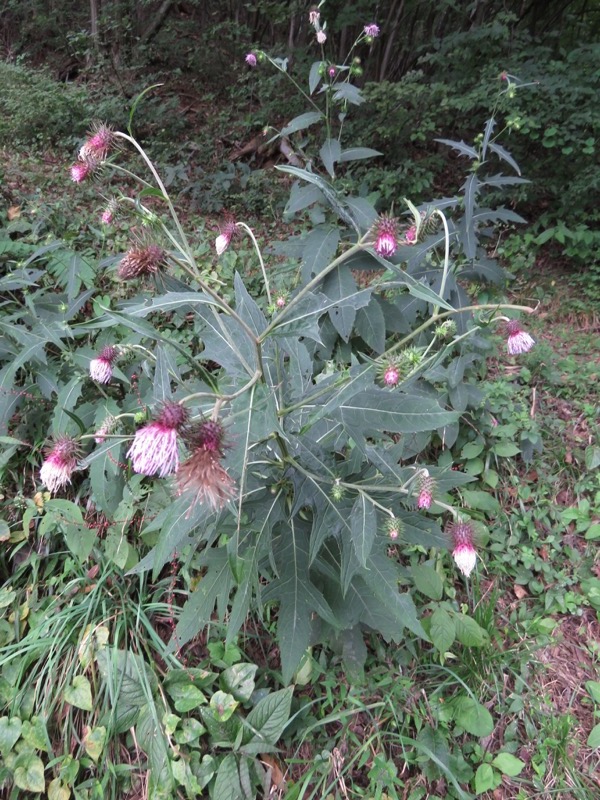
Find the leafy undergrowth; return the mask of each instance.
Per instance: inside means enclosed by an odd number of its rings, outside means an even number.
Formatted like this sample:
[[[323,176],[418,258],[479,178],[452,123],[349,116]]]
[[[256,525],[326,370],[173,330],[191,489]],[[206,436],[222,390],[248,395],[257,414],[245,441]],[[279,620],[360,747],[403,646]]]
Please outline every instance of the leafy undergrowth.
[[[275,610],[268,608],[261,623],[250,619],[236,642],[225,644],[226,631],[217,623],[175,653],[166,647],[188,589],[202,582],[203,570],[170,564],[155,581],[127,575],[91,548],[95,537],[118,553],[122,539],[134,538],[144,516],[152,513],[140,480],[133,480],[123,503],[120,531],[90,509],[30,492],[31,461],[24,455],[20,469],[4,469],[1,502],[9,525],[2,527],[0,696],[5,714],[0,719],[1,780],[9,798],[46,796],[50,799],[161,796],[160,771],[172,769],[183,797],[199,796],[210,783],[216,800],[262,791],[291,800],[326,797],[415,799],[481,797],[491,800],[556,797],[591,800],[599,793],[600,705],[599,649],[600,573],[596,544],[600,536],[598,409],[600,402],[600,352],[595,312],[565,290],[569,276],[559,272],[561,291],[539,280],[522,283],[520,301],[541,298],[536,347],[520,365],[493,363],[485,386],[492,430],[475,433],[454,455],[476,482],[462,490],[464,504],[481,523],[483,555],[475,581],[457,581],[444,556],[416,545],[411,553],[415,586],[435,648],[416,640],[399,649],[369,635],[365,668],[338,642],[309,651],[296,674],[294,690],[281,688],[279,654],[272,644]],[[127,239],[124,226],[110,243],[83,219],[89,219],[92,198],[53,183],[58,157],[48,154],[46,171],[37,160],[11,156],[6,169],[13,259],[23,261],[56,231],[83,256],[79,276],[85,286],[85,247],[103,259],[115,254]],[[247,254],[238,248],[217,274],[211,252],[200,254],[207,277],[227,283]],[[147,768],[160,778],[147,787]]]

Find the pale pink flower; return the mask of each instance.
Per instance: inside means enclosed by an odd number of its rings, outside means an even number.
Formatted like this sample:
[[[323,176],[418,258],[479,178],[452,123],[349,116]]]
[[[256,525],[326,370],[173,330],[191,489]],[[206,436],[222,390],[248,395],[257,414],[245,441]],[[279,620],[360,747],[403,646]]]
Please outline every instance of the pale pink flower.
[[[73,439],[68,437],[60,437],[55,441],[41,467],[40,472],[40,478],[49,491],[53,493],[71,483],[71,475],[77,466],[79,449],[77,442]]]
[[[235,220],[230,217],[223,225],[220,229],[220,233],[215,240],[215,245],[216,251],[219,256],[228,248],[237,230]]]
[[[166,402],[156,420],[145,425],[136,432],[133,442],[127,453],[127,457],[131,458],[133,470],[139,474],[164,477],[177,471],[179,466],[178,443],[178,432],[188,419],[188,413],[186,409],[174,402]]]
[[[405,240],[406,244],[411,245],[415,244],[417,240],[417,231],[416,226],[412,226],[407,229],[405,236]]]
[[[280,310],[284,308],[286,304],[286,300],[284,296],[280,295],[276,299],[275,303],[277,308],[280,309]]]
[[[257,66],[257,59],[255,54],[251,52],[249,52],[245,57],[245,61],[248,65],[249,66],[253,68]]]
[[[315,27],[319,24],[320,16],[320,11],[317,9],[311,9],[309,12],[309,23]]]
[[[334,66],[330,66],[328,69],[328,74],[330,78],[331,79],[335,78],[337,70],[336,69]]]
[[[324,30],[319,30],[316,35],[317,41],[318,43],[322,45],[326,42],[327,38],[327,36]]]
[[[101,216],[101,222],[104,224],[110,224],[113,222],[118,209],[118,202],[116,199],[112,198],[107,204]]]
[[[535,344],[535,340],[521,326],[517,320],[510,320],[506,325],[506,331],[508,335],[507,342],[507,350],[510,355],[519,355],[528,352]]]
[[[374,23],[364,26],[364,33],[367,37],[376,38],[380,35],[380,29],[378,25]]]
[[[477,555],[473,542],[474,538],[473,528],[471,522],[455,522],[449,526],[448,531],[452,539],[453,545],[452,556],[459,570],[467,577],[471,574],[476,565]]]
[[[393,256],[398,246],[397,227],[397,223],[396,219],[383,215],[379,219],[374,228],[375,241],[374,248],[377,254],[386,258]]]
[[[214,510],[218,510],[230,499],[235,496],[235,483],[220,462],[223,455],[223,444],[224,432],[220,422],[205,420],[186,432],[186,439],[192,450],[192,454],[180,467],[176,477],[179,492],[192,491],[194,495],[192,506],[197,502],[208,504]]]
[[[112,379],[113,365],[118,355],[118,349],[113,346],[105,346],[98,356],[90,361],[89,372],[92,379],[100,383],[107,383]]]

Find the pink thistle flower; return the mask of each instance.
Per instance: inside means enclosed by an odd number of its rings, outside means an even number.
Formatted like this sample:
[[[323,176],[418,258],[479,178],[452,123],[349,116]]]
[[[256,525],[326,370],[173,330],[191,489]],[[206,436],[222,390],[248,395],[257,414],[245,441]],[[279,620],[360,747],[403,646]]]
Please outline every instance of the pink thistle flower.
[[[253,68],[257,66],[257,60],[256,55],[252,52],[248,52],[245,57],[245,61],[248,65],[249,66]]]
[[[235,483],[226,471],[220,462],[224,447],[223,442],[224,432],[220,423],[215,421],[203,421],[186,433],[186,437],[193,448],[192,454],[181,466],[176,477],[179,492],[192,491],[195,495],[192,506],[197,502],[206,503],[214,510],[218,510],[230,499],[235,496]]]
[[[364,34],[368,37],[373,38],[377,38],[380,33],[380,29],[378,25],[374,23],[364,26]]]
[[[521,326],[517,320],[509,320],[506,326],[506,331],[508,335],[507,342],[507,352],[511,355],[519,355],[528,352],[535,344],[535,340]]]
[[[275,304],[277,308],[277,309],[281,310],[282,309],[286,306],[286,299],[283,295],[279,295],[276,299]]]
[[[386,386],[395,387],[398,383],[400,378],[400,374],[398,368],[394,364],[390,364],[385,370],[383,376],[383,380]]]
[[[416,226],[412,226],[408,228],[405,234],[405,240],[406,244],[411,245],[415,244],[417,241],[417,231]]]
[[[317,31],[316,38],[318,43],[322,45],[326,42],[327,38],[325,31],[321,29]]]
[[[93,172],[94,168],[93,164],[87,161],[74,163],[70,168],[71,180],[77,183],[81,183]]]
[[[117,348],[113,346],[105,346],[98,356],[90,361],[89,372],[92,379],[100,383],[109,383],[112,377],[113,365],[119,353]]]
[[[82,161],[87,161],[91,160],[97,162],[105,161],[114,142],[115,136],[111,128],[104,124],[100,124],[89,134],[88,138],[80,149],[79,156]]]
[[[118,202],[116,199],[112,198],[108,203],[101,216],[101,223],[108,225],[113,222],[118,209]]]
[[[331,79],[335,78],[337,71],[335,67],[334,66],[330,66],[328,69],[328,74],[330,79]]]
[[[319,24],[320,16],[320,11],[316,8],[314,8],[309,11],[309,23],[315,27]]]
[[[374,248],[377,254],[386,258],[393,256],[398,246],[397,229],[397,220],[383,214],[379,219],[375,226],[374,232],[375,236],[375,241]]]
[[[49,491],[53,493],[71,483],[71,475],[77,466],[79,450],[78,444],[74,439],[67,437],[60,437],[55,441],[41,467],[40,472],[40,478]]]
[[[215,241],[215,246],[218,257],[228,248],[237,231],[236,224],[233,218],[227,220],[221,228],[220,232]]]
[[[127,457],[131,458],[133,470],[139,474],[164,477],[177,471],[179,466],[178,443],[178,431],[186,422],[188,418],[188,411],[176,402],[166,402],[156,420],[149,423],[137,430],[132,444],[127,453]]]
[[[123,280],[130,280],[145,275],[154,274],[164,265],[166,256],[165,251],[159,246],[154,244],[134,246],[127,251],[120,263],[117,272],[118,277]]]
[[[453,545],[452,556],[459,570],[467,577],[470,575],[476,565],[477,555],[473,542],[474,538],[474,532],[471,522],[454,522],[448,527],[448,531],[452,539]]]
[[[387,534],[392,541],[396,541],[400,536],[402,532],[403,524],[401,520],[394,517],[391,517],[387,522],[385,526]]]
[[[423,474],[420,481],[419,492],[417,503],[417,508],[420,510],[430,510],[435,489],[435,482],[431,476]]]

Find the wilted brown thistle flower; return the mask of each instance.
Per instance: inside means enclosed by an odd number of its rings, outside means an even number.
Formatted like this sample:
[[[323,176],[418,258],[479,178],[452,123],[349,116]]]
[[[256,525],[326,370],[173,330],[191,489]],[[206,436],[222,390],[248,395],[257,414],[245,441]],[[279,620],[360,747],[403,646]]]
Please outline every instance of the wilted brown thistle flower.
[[[180,493],[189,490],[195,494],[192,504],[197,502],[206,503],[216,510],[222,508],[226,501],[235,496],[235,483],[219,461],[223,455],[223,442],[224,432],[220,422],[205,420],[187,431],[185,436],[193,450],[191,455],[180,467],[176,476],[177,485]]]
[[[125,254],[119,265],[117,272],[118,277],[123,280],[131,280],[146,275],[155,274],[165,263],[166,253],[159,245],[153,244],[148,245],[135,245],[128,250]]]

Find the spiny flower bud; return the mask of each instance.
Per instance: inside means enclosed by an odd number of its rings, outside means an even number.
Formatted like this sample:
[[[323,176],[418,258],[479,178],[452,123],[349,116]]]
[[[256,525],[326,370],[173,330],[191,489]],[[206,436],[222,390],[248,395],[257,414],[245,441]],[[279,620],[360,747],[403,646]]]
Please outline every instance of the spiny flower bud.
[[[118,277],[123,280],[128,280],[140,277],[146,275],[155,274],[166,262],[166,253],[159,245],[153,244],[148,245],[137,245],[130,248],[125,254],[119,265],[117,272]]]
[[[111,198],[108,202],[101,216],[101,222],[104,224],[112,224],[117,213],[118,209],[118,202],[115,198]]]
[[[344,495],[344,488],[340,484],[340,479],[336,479],[332,487],[331,492],[331,496],[333,500],[337,502],[341,501]]]
[[[380,371],[380,378],[386,386],[392,388],[398,385],[401,377],[400,371],[397,362],[391,361],[386,364],[385,363]]]
[[[460,571],[467,577],[470,575],[476,565],[477,555],[474,545],[474,533],[472,523],[468,522],[457,521],[448,526],[447,531],[452,540],[453,546],[452,555],[455,562]]]
[[[456,333],[456,323],[452,320],[446,320],[435,327],[435,335],[439,338],[449,338]]]
[[[521,326],[518,320],[510,320],[506,325],[506,331],[508,335],[507,342],[507,350],[510,355],[518,355],[528,352],[535,344],[535,340]]]
[[[395,517],[391,517],[390,519],[386,521],[385,527],[387,535],[392,541],[396,541],[401,537],[403,528],[403,524],[401,520]]]
[[[419,492],[417,502],[417,508],[420,510],[430,510],[436,486],[435,481],[429,474],[424,472],[420,477]]]
[[[109,415],[104,420],[96,432],[94,438],[95,444],[101,444],[106,440],[106,436],[114,432],[118,424],[118,420],[113,416]]]

